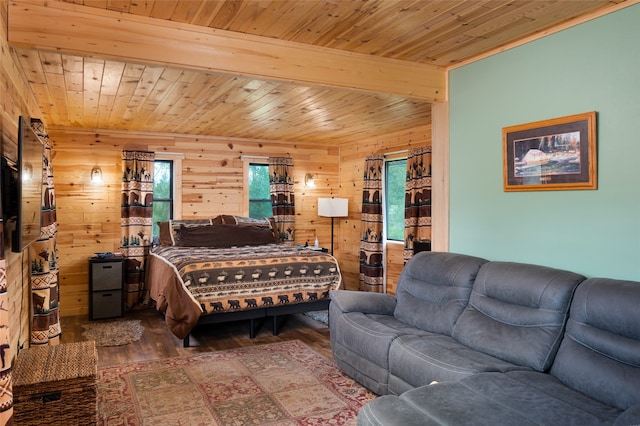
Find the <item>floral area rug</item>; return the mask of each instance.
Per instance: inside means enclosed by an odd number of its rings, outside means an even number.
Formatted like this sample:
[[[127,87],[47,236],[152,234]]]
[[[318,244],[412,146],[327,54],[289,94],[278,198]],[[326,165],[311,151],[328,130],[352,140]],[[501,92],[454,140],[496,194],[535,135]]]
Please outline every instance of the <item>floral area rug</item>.
[[[117,320],[115,321],[90,323],[82,326],[84,330],[82,334],[89,340],[94,340],[97,346],[122,346],[140,340],[144,330],[140,320]]]
[[[255,426],[332,425],[355,425],[358,409],[376,396],[339,371],[333,362],[298,341],[291,341],[161,360],[141,362],[99,369],[98,374],[98,425],[251,425]]]

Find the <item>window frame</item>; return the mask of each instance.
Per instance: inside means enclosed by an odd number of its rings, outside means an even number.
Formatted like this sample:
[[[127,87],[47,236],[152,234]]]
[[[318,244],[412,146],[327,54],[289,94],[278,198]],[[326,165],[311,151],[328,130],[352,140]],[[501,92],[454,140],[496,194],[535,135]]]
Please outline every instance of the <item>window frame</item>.
[[[175,200],[174,185],[175,187],[174,178],[174,164],[173,160],[165,159],[159,159],[155,158],[154,161],[154,166],[156,162],[161,163],[168,163],[170,170],[170,181],[171,185],[169,189],[169,198],[157,198],[154,191],[153,196],[153,203],[160,202],[170,202],[169,213],[170,219],[172,219],[174,215],[174,208]]]
[[[251,166],[257,166],[268,167],[268,163],[267,159],[257,158],[245,158],[244,161],[244,183],[246,186],[243,192],[243,215],[249,217],[250,217],[250,205],[251,201],[262,201],[271,203],[271,198],[251,200],[249,193],[249,182],[250,170]]]
[[[154,161],[170,161],[172,164],[172,184],[171,192],[172,194],[171,219],[182,219],[182,161],[184,158],[184,154],[180,153],[173,153],[163,152],[161,153],[155,153]],[[155,200],[155,193],[154,195],[154,202]]]
[[[383,181],[382,199],[383,207],[383,239],[384,243],[400,243],[404,244],[404,233],[402,239],[390,239],[388,233],[389,221],[388,206],[387,183],[388,173],[387,164],[390,163],[400,161],[404,161],[405,167],[404,166],[405,174],[405,186],[402,198],[404,199],[404,194],[406,191],[406,162],[408,158],[406,153],[390,155],[384,157],[383,177],[382,175]],[[402,203],[403,209],[403,230],[404,228],[404,202]]]

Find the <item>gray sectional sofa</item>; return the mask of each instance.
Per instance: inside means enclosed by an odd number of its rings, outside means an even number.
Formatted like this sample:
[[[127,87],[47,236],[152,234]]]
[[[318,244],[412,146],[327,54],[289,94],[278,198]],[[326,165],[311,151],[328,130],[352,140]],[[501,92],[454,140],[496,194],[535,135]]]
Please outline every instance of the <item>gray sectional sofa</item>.
[[[576,273],[542,266],[509,262],[490,262],[484,259],[452,253],[421,252],[406,264],[398,283],[396,296],[340,290],[331,293],[330,316],[331,343],[335,362],[344,372],[380,396],[362,409],[358,416],[358,425],[506,424],[541,425],[640,424],[640,283],[598,278],[587,279]]]

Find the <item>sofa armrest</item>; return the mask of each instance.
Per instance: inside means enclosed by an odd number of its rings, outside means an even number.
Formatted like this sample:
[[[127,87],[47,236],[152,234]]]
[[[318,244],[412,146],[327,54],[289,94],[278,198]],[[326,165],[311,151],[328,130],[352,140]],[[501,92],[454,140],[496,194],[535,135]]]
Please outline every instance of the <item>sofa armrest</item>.
[[[623,412],[616,420],[612,426],[617,426],[640,425],[640,404],[635,404]]]
[[[393,315],[396,304],[396,299],[392,295],[381,293],[373,293],[357,291],[343,290],[335,290],[330,292],[331,303],[336,305],[343,312],[360,312],[366,314],[370,314]]]

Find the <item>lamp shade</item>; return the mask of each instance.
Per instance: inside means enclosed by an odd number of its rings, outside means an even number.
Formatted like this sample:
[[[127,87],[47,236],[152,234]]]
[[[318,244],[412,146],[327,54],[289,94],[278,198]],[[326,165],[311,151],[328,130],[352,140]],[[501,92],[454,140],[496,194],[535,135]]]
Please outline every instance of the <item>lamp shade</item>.
[[[348,198],[318,198],[318,216],[329,217],[344,217],[348,216]]]

